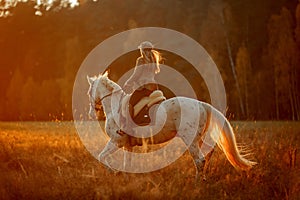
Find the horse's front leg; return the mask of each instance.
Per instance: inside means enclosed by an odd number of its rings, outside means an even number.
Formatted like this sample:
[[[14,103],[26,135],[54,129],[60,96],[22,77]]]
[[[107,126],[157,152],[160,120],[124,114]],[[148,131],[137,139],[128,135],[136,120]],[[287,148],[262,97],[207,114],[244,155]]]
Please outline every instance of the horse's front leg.
[[[133,148],[132,146],[127,145],[126,147],[125,145],[124,157],[124,161],[123,166],[126,172],[127,171],[131,168],[132,155],[131,157],[131,155]]]
[[[109,171],[117,172],[117,170],[113,169],[109,164],[107,160],[107,157],[112,154],[119,149],[118,148],[115,144],[114,146],[114,144],[111,139],[110,139],[108,143],[107,143],[105,147],[99,155],[98,160],[102,162]]]

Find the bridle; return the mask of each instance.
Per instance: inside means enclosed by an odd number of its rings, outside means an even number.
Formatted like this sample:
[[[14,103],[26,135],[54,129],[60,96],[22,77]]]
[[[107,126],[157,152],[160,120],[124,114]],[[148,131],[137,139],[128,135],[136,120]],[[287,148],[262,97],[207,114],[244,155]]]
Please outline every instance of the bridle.
[[[100,97],[100,102],[101,102],[106,98],[113,95],[114,94],[120,92],[118,91],[122,91],[122,89],[117,89],[119,90],[116,90],[106,95],[104,95],[101,99]]]
[[[90,97],[94,103],[90,103],[90,107],[91,106],[93,110],[97,111],[98,109],[96,107],[97,104],[101,102],[101,104],[103,100],[108,97],[113,95],[114,94],[119,92],[123,90],[121,89],[117,89],[119,90],[116,90],[103,96],[103,97],[98,100],[98,98],[96,98],[96,99],[91,96],[93,95],[90,95]]]

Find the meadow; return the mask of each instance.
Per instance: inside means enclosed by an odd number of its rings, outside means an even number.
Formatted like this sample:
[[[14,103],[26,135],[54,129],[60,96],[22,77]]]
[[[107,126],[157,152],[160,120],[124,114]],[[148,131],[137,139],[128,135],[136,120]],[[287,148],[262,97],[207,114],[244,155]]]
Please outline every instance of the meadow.
[[[86,150],[76,132],[73,122],[0,122],[0,199],[147,199],[262,199],[299,199],[300,193],[300,122],[238,122],[234,121],[233,125],[238,143],[251,152],[250,158],[258,163],[250,172],[241,172],[234,169],[227,160],[224,155],[217,147],[209,163],[206,175],[207,181],[195,182],[195,167],[190,156],[187,152],[175,162],[165,168],[154,172],[141,174],[113,173],[109,171]]]

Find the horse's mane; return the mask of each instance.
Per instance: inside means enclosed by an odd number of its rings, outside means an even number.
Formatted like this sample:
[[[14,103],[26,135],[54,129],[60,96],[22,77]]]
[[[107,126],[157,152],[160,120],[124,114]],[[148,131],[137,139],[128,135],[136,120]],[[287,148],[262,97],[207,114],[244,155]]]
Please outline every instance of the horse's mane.
[[[106,71],[102,74],[99,74],[97,78],[101,80],[100,81],[104,84],[105,84],[106,87],[109,87],[113,89],[111,90],[116,89],[121,89],[121,87],[115,82],[110,79],[109,79],[108,75],[109,75],[108,71]]]

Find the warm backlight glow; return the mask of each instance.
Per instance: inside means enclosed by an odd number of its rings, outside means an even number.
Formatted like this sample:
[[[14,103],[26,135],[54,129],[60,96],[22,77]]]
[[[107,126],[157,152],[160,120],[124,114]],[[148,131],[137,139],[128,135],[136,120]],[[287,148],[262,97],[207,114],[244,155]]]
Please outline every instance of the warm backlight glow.
[[[22,3],[33,2],[35,3],[34,8],[36,9],[35,14],[36,15],[41,16],[43,12],[43,11],[47,11],[53,8],[54,9],[58,9],[65,8],[70,7],[68,8],[73,8],[79,5],[79,1],[77,0],[0,0],[0,17],[7,17],[11,15],[12,15],[12,9],[17,6],[18,3]],[[55,7],[54,5],[55,3]]]

